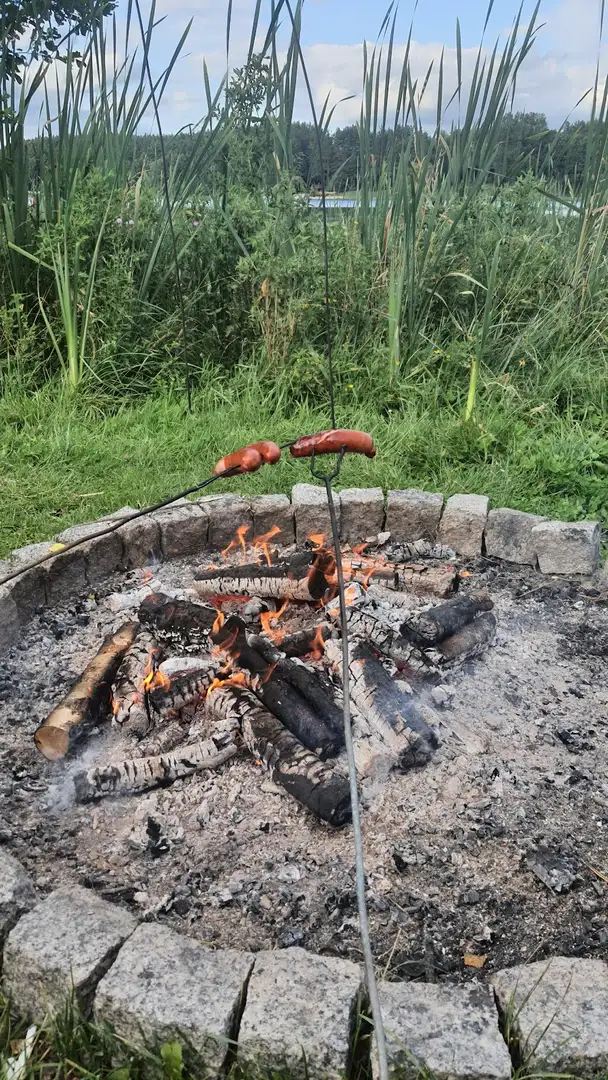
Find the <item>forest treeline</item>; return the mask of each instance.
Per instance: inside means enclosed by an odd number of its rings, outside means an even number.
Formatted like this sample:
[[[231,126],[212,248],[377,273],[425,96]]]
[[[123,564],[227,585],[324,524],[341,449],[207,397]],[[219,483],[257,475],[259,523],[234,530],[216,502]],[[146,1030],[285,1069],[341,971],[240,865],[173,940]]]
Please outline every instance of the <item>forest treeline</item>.
[[[583,174],[589,133],[589,121],[567,122],[558,129],[550,129],[544,113],[518,113],[505,115],[499,122],[500,136],[497,141],[491,177],[498,183],[511,181],[528,172],[576,188]],[[361,152],[358,124],[353,124],[324,133],[322,141],[324,180],[329,189],[340,192],[351,191],[360,186]],[[372,161],[366,165],[375,166],[379,175],[385,162],[395,159],[409,143],[411,156],[423,157],[432,150],[437,135],[418,129],[414,140],[412,129],[406,126],[368,135]],[[321,185],[322,173],[316,133],[312,123],[293,121],[290,130],[292,177],[301,181],[303,188],[316,189]],[[247,185],[255,175],[255,162],[267,161],[267,128],[250,118],[246,130],[237,130],[230,155],[232,180],[243,179]],[[161,152],[159,136],[151,134],[135,136],[128,152],[134,171],[160,163]],[[187,155],[191,131],[164,136],[169,158],[175,162]],[[42,159],[48,145],[36,139],[30,142],[29,167],[33,186],[46,166]],[[442,140],[449,146],[458,129],[443,134]]]

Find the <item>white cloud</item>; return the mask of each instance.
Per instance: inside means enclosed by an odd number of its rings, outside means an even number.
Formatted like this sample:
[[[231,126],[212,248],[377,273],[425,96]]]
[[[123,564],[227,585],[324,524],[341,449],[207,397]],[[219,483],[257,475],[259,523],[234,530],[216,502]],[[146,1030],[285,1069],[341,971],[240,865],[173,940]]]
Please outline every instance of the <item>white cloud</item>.
[[[589,110],[589,99],[575,109],[578,101],[593,84],[598,47],[600,0],[559,0],[541,13],[539,37],[519,73],[513,108],[545,113],[551,125],[559,125],[567,116],[586,117]],[[152,60],[158,75],[189,19],[193,19],[191,31],[170,81],[161,112],[164,127],[169,131],[198,120],[205,109],[203,56],[215,87],[226,72],[225,22],[228,0],[158,0],[157,16],[166,16],[157,31]],[[357,121],[360,116],[363,62],[363,44],[346,45],[320,41],[303,49],[318,109],[330,93],[335,109],[332,125],[340,127]],[[409,49],[412,78],[421,85],[432,62],[434,69],[419,107],[419,115],[427,125],[434,125],[440,56],[444,54],[444,103],[450,98],[457,84],[456,52],[453,42],[424,42],[414,38]],[[256,0],[234,0],[231,42],[231,65],[240,66],[246,58]],[[406,44],[395,44],[389,106],[394,111]],[[465,48],[462,53],[463,75],[463,100],[465,100],[477,55],[477,48]],[[300,87],[295,112],[299,119],[311,118],[304,87]],[[309,27],[317,22],[321,30],[323,19],[309,16]],[[282,29],[283,41],[290,31],[287,18]],[[455,104],[447,120],[458,118]],[[317,5],[327,0],[314,0]]]

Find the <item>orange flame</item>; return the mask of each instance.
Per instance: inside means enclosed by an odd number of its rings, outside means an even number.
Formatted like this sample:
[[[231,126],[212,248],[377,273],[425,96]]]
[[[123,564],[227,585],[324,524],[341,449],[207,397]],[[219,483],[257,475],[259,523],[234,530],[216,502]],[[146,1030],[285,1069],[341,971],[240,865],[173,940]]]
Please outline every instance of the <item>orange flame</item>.
[[[228,553],[235,548],[240,547],[244,555],[246,551],[245,537],[250,527],[249,525],[242,525],[237,528],[235,538],[232,539],[227,547],[221,552],[221,556],[225,559]]]
[[[314,550],[318,550],[318,549],[323,547],[325,542],[326,536],[325,534],[311,534],[307,539],[313,544]]]
[[[316,628],[316,629],[311,648],[310,653],[311,658],[316,660],[321,659],[324,654],[325,648],[325,644],[321,623]]]
[[[288,605],[289,601],[285,600],[278,611],[261,612],[260,616],[260,620],[263,630],[275,643],[280,644],[285,636],[285,631],[280,628],[274,628],[272,624],[278,622],[283,615]]]
[[[364,542],[352,547],[353,553],[358,555],[362,555],[365,551],[368,546],[369,548],[369,542]]]
[[[217,610],[217,615],[212,628],[212,634],[216,634],[223,626],[226,620],[224,614],[221,610]]]
[[[159,669],[158,664],[159,651],[156,647],[149,650],[148,661],[145,670],[142,686],[144,693],[148,693],[150,690],[159,688],[167,690],[171,684],[170,679]]]
[[[217,689],[228,686],[239,686],[248,687],[248,681],[247,676],[244,672],[241,671],[227,674],[222,677],[222,673],[213,679],[207,691],[207,696]]]
[[[143,570],[142,574],[140,579],[142,584],[146,584],[152,580],[154,576],[153,572],[150,570]]]
[[[261,550],[266,560],[267,565],[271,567],[272,563],[268,542],[274,537],[280,534],[281,530],[276,524],[266,533],[254,538],[253,547]]]

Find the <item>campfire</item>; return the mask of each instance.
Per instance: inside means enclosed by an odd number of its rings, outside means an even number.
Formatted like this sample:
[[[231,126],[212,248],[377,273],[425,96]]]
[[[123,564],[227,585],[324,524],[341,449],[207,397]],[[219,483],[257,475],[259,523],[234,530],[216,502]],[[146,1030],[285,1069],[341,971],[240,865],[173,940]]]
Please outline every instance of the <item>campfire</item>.
[[[458,593],[459,575],[453,565],[439,558],[421,562],[394,561],[364,545],[341,552],[346,582],[347,628],[341,627],[335,554],[323,536],[310,536],[304,550],[281,549],[278,527],[249,543],[245,524],[221,554],[221,563],[199,567],[194,578],[197,601],[151,592],[142,603],[136,621],[127,622],[106,639],[66,698],[51,712],[35,734],[36,747],[51,761],[64,757],[92,725],[106,722],[133,741],[133,757],[108,760],[74,774],[76,800],[83,802],[111,795],[131,794],[166,785],[200,770],[217,769],[237,754],[249,753],[254,763],[316,817],[338,828],[350,820],[350,795],[344,748],[342,701],[345,686],[350,683],[355,761],[361,779],[424,766],[438,746],[432,711],[421,703],[420,687],[486,650],[494,638],[496,623],[488,595]],[[346,628],[350,643],[350,672],[343,671],[341,633]]]

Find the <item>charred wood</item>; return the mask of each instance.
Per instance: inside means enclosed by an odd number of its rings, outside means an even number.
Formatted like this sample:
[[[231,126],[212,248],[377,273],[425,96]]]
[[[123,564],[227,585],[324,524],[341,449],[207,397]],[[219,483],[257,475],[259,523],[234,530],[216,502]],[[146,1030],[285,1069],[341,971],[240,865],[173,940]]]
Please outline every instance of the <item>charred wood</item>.
[[[310,601],[320,600],[325,596],[328,588],[328,576],[336,569],[332,553],[306,551],[297,553],[270,566],[255,563],[197,572],[194,586],[200,596],[227,595],[245,595],[283,599]]]
[[[79,680],[72,688],[59,706],[54,709],[34,734],[35,746],[49,760],[57,760],[66,755],[72,741],[88,723],[95,723],[110,704],[112,684],[123,658],[132,645],[140,630],[138,621],[124,624],[115,634],[106,637],[100,650],[93,660],[88,664]]]
[[[331,731],[335,733],[341,744],[343,737],[343,712],[341,707],[336,704],[332,684],[325,674],[309,668],[300,661],[287,658],[271,643],[261,635],[253,635],[248,639],[251,645],[273,668],[273,672],[285,679],[292,687],[300,693]]]
[[[401,667],[417,663],[420,658],[420,651],[396,631],[392,629],[373,612],[352,606],[347,609],[347,627],[349,636],[366,640]],[[340,625],[339,612],[329,609],[333,621]]]
[[[366,754],[364,745],[359,748],[359,768],[367,774],[370,770],[371,760],[381,747],[383,752],[388,752],[395,766],[405,768],[426,763],[437,744],[437,738],[410,698],[400,690],[366,642],[357,641],[351,646],[349,662],[349,673],[343,672],[342,651],[339,643],[332,641],[327,643],[326,654],[328,661],[341,678],[347,692],[346,680],[353,701],[367,726],[367,730],[360,733],[370,739],[370,753]]]
[[[213,639],[234,662],[257,678],[253,680],[251,685],[256,695],[304,746],[322,758],[335,755],[343,745],[344,737],[342,728],[338,731],[329,726],[327,720],[317,713],[302,693],[281,674],[248,642],[244,625],[238,617],[230,616],[218,632],[212,635]]]
[[[281,651],[289,658],[304,656],[314,651],[317,646],[332,636],[333,631],[331,625],[327,623],[320,623],[314,627],[306,629],[284,637],[280,643]]]
[[[183,600],[171,599],[160,592],[145,598],[140,607],[138,615],[140,623],[153,633],[157,640],[177,646],[200,646],[206,644],[218,613],[213,607]]]
[[[426,610],[415,612],[405,620],[401,627],[401,634],[406,638],[421,646],[432,645],[455,634],[474,620],[480,613],[490,611],[493,607],[492,601],[485,597],[457,596],[445,602]]]
[[[261,761],[276,783],[281,785],[289,794],[319,818],[334,826],[344,825],[351,817],[349,784],[345,778],[340,776],[302,745],[267,708],[262,705],[251,692],[239,687],[225,687],[211,691],[206,702],[206,709],[213,715],[226,719],[238,719],[245,743],[255,758]]]
[[[112,689],[112,707],[114,722],[133,734],[145,735],[149,726],[149,715],[145,705],[143,684],[146,676],[153,665],[157,666],[162,659],[162,653],[155,640],[149,633],[143,631],[123,658]]]
[[[225,732],[183,747],[171,753],[123,761],[117,764],[94,768],[77,773],[74,777],[76,801],[84,802],[110,794],[132,794],[160,786],[167,785],[201,770],[217,768],[236,754],[238,749],[234,736],[231,732]]]
[[[158,682],[152,684],[146,695],[147,702],[151,712],[162,716],[179,711],[187,706],[195,704],[205,695],[212,681],[217,675],[220,665],[213,661],[201,658],[199,667],[193,670],[177,671],[169,678],[159,671],[156,676]]]
[[[462,662],[480,655],[491,645],[495,637],[496,629],[496,617],[490,612],[486,612],[456,633],[437,644],[434,651],[438,654],[439,662],[442,666],[455,661]]]
[[[452,595],[458,587],[458,573],[452,564],[435,566],[423,564],[405,564],[401,565],[361,558],[363,559],[346,559],[345,572],[345,580],[366,584],[377,584],[393,590],[408,591],[418,595],[434,595],[440,598],[446,598]]]

